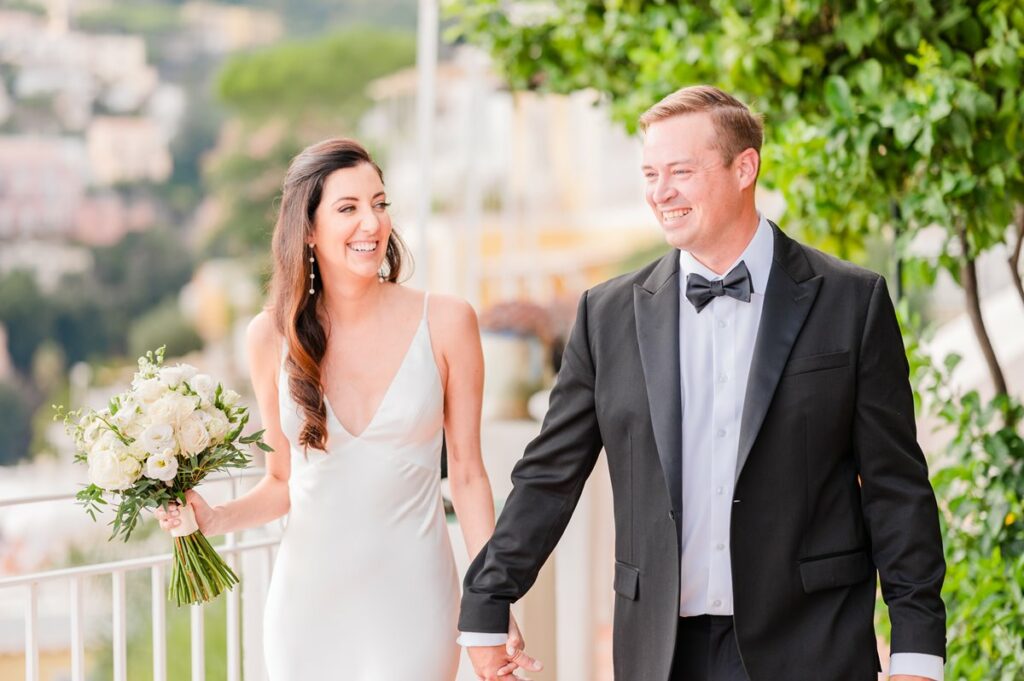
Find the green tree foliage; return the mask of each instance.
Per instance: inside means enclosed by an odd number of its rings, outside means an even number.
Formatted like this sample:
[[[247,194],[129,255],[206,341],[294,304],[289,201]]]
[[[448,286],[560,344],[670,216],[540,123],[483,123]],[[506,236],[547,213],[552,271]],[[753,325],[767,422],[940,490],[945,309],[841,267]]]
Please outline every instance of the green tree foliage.
[[[16,270],[0,278],[0,322],[6,329],[8,351],[14,367],[25,374],[31,366],[32,357],[37,347],[46,339],[52,327],[52,309],[46,303],[44,294],[39,290],[34,277],[29,271]]]
[[[15,271],[0,279],[0,322],[7,328],[8,344],[14,366],[23,376],[27,376],[36,350],[48,338],[55,340],[62,350],[68,364],[103,356],[122,355],[127,351],[127,338],[131,321],[147,313],[170,294],[176,294],[190,278],[193,268],[192,258],[176,233],[164,230],[154,230],[143,233],[130,233],[115,245],[93,248],[94,269],[86,273],[67,276],[53,294],[47,295],[39,290],[32,275],[25,271]]]
[[[287,42],[256,53],[235,56],[226,63],[220,75],[217,88],[223,102],[241,116],[252,119],[286,116],[298,118],[320,115],[339,122],[354,122],[370,103],[364,89],[368,82],[412,63],[415,55],[413,36],[405,32],[364,27],[351,28],[313,40]]]
[[[110,305],[124,309],[129,317],[134,318],[146,312],[170,293],[176,293],[191,277],[193,269],[193,260],[179,232],[166,229],[155,229],[148,231],[128,234],[115,245],[94,249],[94,268],[92,276]]]
[[[918,230],[934,224],[946,229],[945,248],[935,261],[910,269],[929,284],[940,266],[964,284],[972,319],[998,391],[1007,390],[979,314],[974,266],[978,254],[1005,241],[1015,206],[1024,202],[1024,140],[1020,120],[1024,102],[1024,8],[1017,0],[943,1],[712,0],[698,4],[654,0],[564,0],[517,3],[517,14],[507,14],[503,0],[452,1],[449,8],[458,25],[454,32],[488,48],[514,88],[569,92],[590,87],[607,97],[615,117],[634,130],[638,114],[669,92],[688,84],[710,82],[744,98],[767,116],[767,141],[763,178],[784,192],[789,210],[785,224],[812,240],[859,244],[864,235],[888,229],[895,235],[898,255]]]
[[[128,350],[129,356],[138,357],[155,347],[166,346],[166,355],[173,357],[181,356],[202,347],[202,341],[193,327],[185,320],[175,299],[172,297],[144,314],[132,323],[129,333]]]
[[[279,191],[289,160],[307,144],[326,137],[352,134],[357,119],[371,104],[365,90],[370,81],[413,63],[416,51],[412,35],[403,32],[365,27],[344,30],[312,40],[287,43],[260,52],[234,57],[225,66],[218,79],[218,91],[225,106],[236,114],[218,152],[207,166],[206,181],[222,208],[222,216],[204,248],[208,254],[253,257],[261,268],[266,261]]]
[[[313,35],[322,33],[325,27],[365,24],[394,27],[413,28],[416,24],[416,0],[346,0],[342,2],[335,0],[234,0],[243,4],[275,10],[282,18],[290,33],[302,35]]]
[[[1019,399],[1003,394],[986,401],[975,391],[958,389],[950,377],[961,358],[952,354],[939,366],[923,353],[920,339],[928,335],[902,308],[903,318],[911,321],[903,331],[917,403],[924,413],[931,415],[949,439],[944,456],[947,463],[932,475],[939,506],[947,568],[943,592],[948,618],[946,678],[1009,681],[1024,676],[1024,659],[1019,654],[1024,635],[1024,441],[1019,424],[1024,423],[1024,406]]]
[[[14,464],[28,453],[32,437],[31,422],[32,407],[29,400],[15,384],[10,382],[0,382],[0,465],[7,465]]]

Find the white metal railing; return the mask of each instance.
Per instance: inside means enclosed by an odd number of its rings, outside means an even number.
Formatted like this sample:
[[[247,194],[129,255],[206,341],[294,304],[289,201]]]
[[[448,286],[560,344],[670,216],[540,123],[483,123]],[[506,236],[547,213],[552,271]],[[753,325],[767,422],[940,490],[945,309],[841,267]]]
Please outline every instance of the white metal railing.
[[[153,650],[153,681],[167,681],[166,612],[166,575],[173,553],[149,556],[0,578],[0,589],[25,588],[25,681],[40,681],[39,626],[39,591],[42,584],[69,581],[70,595],[69,609],[71,681],[86,681],[83,585],[87,577],[109,574],[111,578],[113,681],[127,681],[127,619],[126,576],[130,571],[150,570]],[[234,571],[242,577],[240,555],[249,552],[262,553],[262,568],[256,571],[261,581],[258,593],[266,594],[274,548],[280,541],[279,537],[239,543],[235,533],[228,533],[224,544],[217,549]],[[225,594],[227,617],[227,681],[240,681],[242,672],[240,585]],[[193,681],[205,681],[205,645],[204,606],[190,606],[191,628],[191,677]],[[74,493],[27,496],[0,500],[0,508],[36,503],[74,500]],[[239,473],[211,476],[205,482],[230,482],[232,499],[238,497],[238,482],[244,478],[262,477],[264,469],[250,469]]]

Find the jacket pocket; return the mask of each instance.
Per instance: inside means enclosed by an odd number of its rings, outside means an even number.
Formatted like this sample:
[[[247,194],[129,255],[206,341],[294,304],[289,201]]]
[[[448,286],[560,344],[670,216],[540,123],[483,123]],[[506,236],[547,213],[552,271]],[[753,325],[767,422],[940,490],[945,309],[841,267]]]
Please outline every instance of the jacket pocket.
[[[804,591],[810,593],[821,590],[857,584],[871,577],[875,571],[868,554],[863,549],[826,557],[807,559],[800,562],[799,569]]]
[[[788,361],[781,376],[786,376],[848,366],[851,354],[847,351],[836,352],[792,358]]]
[[[640,572],[638,568],[620,561],[616,561],[615,566],[614,581],[613,588],[616,593],[630,600],[637,600],[639,577]]]

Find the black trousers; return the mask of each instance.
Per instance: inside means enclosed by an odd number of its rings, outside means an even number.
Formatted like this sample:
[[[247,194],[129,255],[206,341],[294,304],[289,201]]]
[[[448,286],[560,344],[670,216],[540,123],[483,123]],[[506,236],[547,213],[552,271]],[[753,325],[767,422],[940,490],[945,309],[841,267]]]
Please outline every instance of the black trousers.
[[[679,618],[676,643],[670,681],[749,681],[741,660],[736,640],[731,616],[701,615],[703,616]]]

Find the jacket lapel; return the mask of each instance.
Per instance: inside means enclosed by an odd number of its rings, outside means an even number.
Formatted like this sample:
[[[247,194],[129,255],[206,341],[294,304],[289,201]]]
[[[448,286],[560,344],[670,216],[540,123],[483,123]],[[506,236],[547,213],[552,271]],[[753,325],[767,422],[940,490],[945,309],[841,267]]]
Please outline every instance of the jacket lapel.
[[[774,258],[766,287],[758,334],[755,342],[741,421],[736,476],[737,481],[760,430],[794,343],[816,298],[821,282],[821,275],[815,276],[800,246],[784,234],[775,224],[771,222],[774,235]]]
[[[674,249],[659,261],[642,285],[634,284],[634,308],[637,336],[655,440],[675,516],[678,520],[681,512],[681,426],[682,422],[679,343],[679,252]]]

